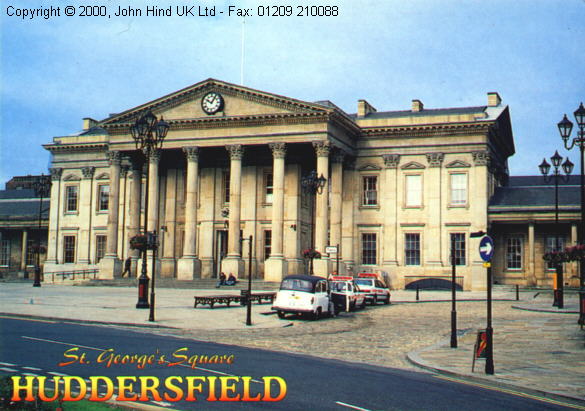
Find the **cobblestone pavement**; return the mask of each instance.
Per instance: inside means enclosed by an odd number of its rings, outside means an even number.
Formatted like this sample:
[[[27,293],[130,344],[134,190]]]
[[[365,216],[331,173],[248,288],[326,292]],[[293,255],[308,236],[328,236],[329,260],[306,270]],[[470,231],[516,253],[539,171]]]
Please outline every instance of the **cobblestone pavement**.
[[[506,301],[493,301],[493,313],[495,376],[485,376],[483,359],[477,364],[475,373],[471,374],[472,351],[477,330],[486,327],[486,301],[462,301],[466,299],[485,298],[485,293],[458,293],[457,316],[459,349],[449,349],[451,304],[449,292],[425,292],[422,296],[427,302],[414,303],[414,292],[393,291],[393,305],[381,305],[352,313],[342,313],[339,317],[310,321],[289,317],[280,321],[267,305],[253,305],[253,327],[244,326],[245,307],[192,309],[193,290],[160,290],[157,295],[157,327],[147,331],[214,342],[319,356],[326,358],[420,371],[407,358],[428,369],[446,371],[465,377],[486,378],[495,382],[521,386],[539,391],[550,392],[585,400],[585,333],[577,327],[576,294],[566,295],[566,309],[563,314],[551,306],[551,294],[523,293],[521,302],[514,301],[512,292],[495,291],[494,298],[510,298]],[[136,310],[133,306],[136,298],[134,289],[91,287],[43,287],[43,291],[6,284],[0,287],[0,312],[26,314],[36,316],[57,316],[81,320],[93,319],[102,322],[124,322],[144,326],[148,324],[144,310]],[[67,303],[72,307],[63,314]],[[538,312],[525,309],[551,310]],[[82,304],[87,311],[78,309]]]

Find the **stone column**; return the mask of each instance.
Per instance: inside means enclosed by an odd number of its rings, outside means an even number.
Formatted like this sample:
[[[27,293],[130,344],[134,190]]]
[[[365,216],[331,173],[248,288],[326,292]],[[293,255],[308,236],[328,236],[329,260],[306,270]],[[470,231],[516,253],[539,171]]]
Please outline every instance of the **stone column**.
[[[482,231],[487,232],[488,184],[488,167],[490,163],[490,155],[488,151],[479,151],[477,152],[472,152],[474,166],[470,173],[470,187],[468,200],[470,207],[470,212],[474,219],[469,231]],[[469,254],[472,265],[471,289],[474,291],[485,291],[487,288],[487,277],[486,268],[483,267],[483,262],[476,251]],[[464,278],[464,288],[467,289],[468,280]],[[472,246],[470,250],[477,249]],[[443,241],[449,241],[448,239]]]
[[[382,207],[384,223],[383,230],[383,258],[382,263],[384,270],[388,272],[391,284],[388,284],[393,288],[400,289],[404,287],[404,277],[398,278],[396,268],[398,264],[397,257],[397,239],[398,235],[397,228],[397,206],[398,202],[397,193],[397,170],[400,159],[400,155],[396,154],[388,154],[383,156],[385,166],[381,208]]]
[[[271,224],[272,240],[271,251],[269,259],[265,263],[265,274],[264,279],[267,281],[281,281],[283,277],[287,274],[287,263],[284,257],[283,248],[284,199],[284,185],[286,148],[284,143],[271,143],[269,146],[273,155],[273,192],[272,215],[272,226]]]
[[[435,239],[435,241],[425,241],[425,265],[430,268],[437,267],[441,267],[443,264],[441,260],[442,251],[441,249],[446,240],[449,244],[449,241],[443,238],[441,227],[442,223],[441,192],[441,167],[444,157],[444,153],[429,153],[425,155],[429,164],[429,168],[426,174],[425,190],[427,194],[428,204],[424,205],[428,207],[428,225],[426,232],[429,239]]]
[[[164,193],[164,218],[161,224],[161,228],[159,232],[159,242],[162,248],[158,256],[162,256],[161,263],[161,277],[174,278],[176,266],[175,253],[176,223],[176,199],[177,177],[177,169],[173,168],[167,170],[165,187],[160,190]],[[160,214],[163,214],[162,209]],[[163,225],[165,228],[163,231]]]
[[[108,213],[107,238],[107,243],[106,254],[99,264],[99,275],[100,279],[112,279],[120,276],[122,268],[121,260],[118,258],[117,251],[118,229],[119,198],[120,186],[119,180],[120,176],[121,155],[119,151],[110,151],[107,153],[110,167],[109,170],[110,179],[109,190]]]
[[[50,168],[52,184],[51,188],[50,201],[51,206],[50,209],[47,251],[47,259],[44,265],[44,273],[57,271],[58,236],[59,224],[59,219],[61,207],[61,186],[60,182],[63,170],[62,168]]]
[[[283,246],[285,255],[287,260],[287,274],[300,274],[305,272],[304,266],[305,261],[301,256],[301,220],[300,216],[301,198],[301,168],[299,164],[287,164],[285,168],[285,215],[287,218],[284,222],[284,242]]]
[[[345,155],[343,151],[336,149],[333,154],[332,162],[331,185],[331,218],[330,246],[338,246],[337,254],[329,255],[333,269],[331,270],[336,270],[336,263],[337,259],[341,260],[339,266],[341,271],[342,243],[341,239],[342,235],[341,229],[342,213],[342,200],[343,178],[343,163]]]
[[[187,157],[186,197],[185,202],[185,229],[183,249],[183,255],[178,264],[177,278],[180,280],[190,280],[201,277],[201,263],[197,255],[196,241],[197,237],[197,215],[198,195],[197,191],[199,176],[199,151],[198,147],[186,147],[182,149]]]
[[[535,222],[529,222],[528,229],[528,242],[527,246],[528,250],[528,255],[526,269],[526,275],[530,278],[533,285],[544,285],[544,278],[540,278],[536,275],[535,264]]]
[[[91,236],[91,227],[94,210],[93,205],[93,178],[95,171],[95,167],[84,167],[81,169],[83,178],[80,184],[79,200],[80,202],[79,212],[80,230],[79,246],[78,247],[79,264],[90,264],[91,246],[92,241]]]
[[[227,276],[231,273],[238,277],[242,276],[244,269],[244,263],[240,255],[240,230],[241,196],[241,181],[243,149],[242,145],[228,145],[226,147],[230,156],[230,193],[229,216],[228,247],[228,252],[227,256],[222,263],[222,270]]]
[[[200,174],[201,183],[200,194],[201,198],[200,202],[201,206],[200,210],[199,245],[199,255],[201,262],[201,278],[214,278],[215,274],[214,269],[214,255],[213,255],[215,244],[214,223],[216,208],[216,191],[221,191],[216,189],[216,173],[218,169],[208,167],[201,169]]]
[[[27,250],[28,235],[28,231],[26,229],[22,231],[21,256],[20,270],[24,271],[26,270]]]
[[[321,141],[317,142],[313,142],[317,158],[317,177],[323,176],[326,180],[321,192],[316,194],[315,229],[315,247],[322,255],[321,259],[314,259],[314,274],[320,276],[327,277],[330,272],[329,263],[329,259],[325,253],[325,248],[327,244],[329,216],[328,202],[329,190],[329,155],[331,146],[329,141]]]
[[[148,182],[148,215],[146,216],[147,222],[147,230],[150,232],[156,230],[160,242],[161,234],[158,229],[159,195],[159,187],[160,183],[159,178],[159,165],[161,154],[161,150],[158,149],[151,152],[148,159],[149,163]],[[151,277],[153,251],[147,251],[147,265],[148,275]],[[158,258],[155,264],[155,268],[156,272],[160,273],[160,261]],[[158,254],[161,250],[156,252]]]
[[[142,164],[137,161],[132,162],[131,188],[129,212],[128,244],[129,248],[129,240],[136,235],[140,233],[142,227],[141,220],[141,197],[142,175]],[[138,268],[138,261],[141,256],[139,250],[130,250],[132,262],[131,268],[132,276],[137,277]]]
[[[342,196],[343,200],[342,211],[342,249],[343,267],[340,273],[352,275],[355,271],[354,246],[354,217],[356,194],[355,192],[356,182],[355,159],[351,159],[346,165],[345,175],[343,181],[343,191]]]

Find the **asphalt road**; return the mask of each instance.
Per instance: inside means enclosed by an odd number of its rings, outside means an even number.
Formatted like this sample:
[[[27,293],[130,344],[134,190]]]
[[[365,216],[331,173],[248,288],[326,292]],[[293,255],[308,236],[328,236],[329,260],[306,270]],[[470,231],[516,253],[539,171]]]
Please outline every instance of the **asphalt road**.
[[[128,329],[47,321],[13,319],[0,317],[0,374],[68,375],[88,378],[92,376],[106,376],[114,379],[118,376],[155,376],[162,379],[172,376],[191,376],[218,377],[233,376],[250,376],[250,397],[264,391],[263,376],[278,376],[286,380],[287,392],[285,399],[277,402],[207,401],[208,391],[203,387],[203,395],[196,391],[197,402],[148,401],[149,404],[177,409],[272,410],[467,410],[557,410],[568,409],[563,403],[520,393],[511,393],[456,381],[436,375],[321,359],[316,351],[314,357],[237,347],[153,334]],[[154,361],[140,369],[137,364],[107,364],[114,354],[153,355]],[[194,370],[188,363],[188,358],[195,355],[220,356],[227,360],[233,355],[233,363],[198,364]],[[229,397],[243,394],[243,385],[238,382],[234,391],[226,392]],[[273,383],[271,395],[276,396],[279,391],[277,384]],[[174,383],[185,390],[186,383]],[[165,355],[165,361],[159,364],[161,355]],[[85,364],[79,363],[83,353]],[[218,386],[216,397],[222,396]],[[100,387],[100,395],[106,390]]]

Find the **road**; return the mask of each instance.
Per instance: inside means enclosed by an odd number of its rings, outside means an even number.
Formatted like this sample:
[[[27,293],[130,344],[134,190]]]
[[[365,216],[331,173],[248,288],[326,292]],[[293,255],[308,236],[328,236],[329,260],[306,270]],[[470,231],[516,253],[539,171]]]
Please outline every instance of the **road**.
[[[322,359],[317,351],[314,357],[246,348],[152,334],[129,329],[51,321],[28,320],[0,317],[0,373],[45,375],[50,376],[62,374],[87,378],[94,376],[155,376],[163,379],[170,376],[250,376],[255,382],[251,383],[252,396],[263,389],[262,376],[280,376],[287,382],[287,396],[280,402],[209,402],[197,393],[198,402],[149,401],[150,404],[177,409],[282,410],[440,410],[555,410],[569,409],[560,402],[542,399],[519,393],[506,393],[496,389],[489,389],[430,374]],[[147,364],[140,370],[137,364],[107,364],[113,352],[120,354],[153,354],[156,359],[165,354],[166,363]],[[178,363],[185,359],[184,355],[233,356],[233,364],[200,364],[194,370],[186,361],[169,367],[169,362]],[[89,363],[81,364],[79,359],[85,353],[84,361]],[[74,362],[63,366],[58,364]]]

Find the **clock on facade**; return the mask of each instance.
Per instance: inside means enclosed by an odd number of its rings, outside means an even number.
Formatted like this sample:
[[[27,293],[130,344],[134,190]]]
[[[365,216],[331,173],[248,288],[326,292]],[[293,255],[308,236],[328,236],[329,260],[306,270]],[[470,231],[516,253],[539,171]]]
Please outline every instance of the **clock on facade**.
[[[215,92],[209,92],[202,98],[201,105],[204,112],[209,115],[217,113],[223,109],[224,103],[223,97],[219,93]]]

